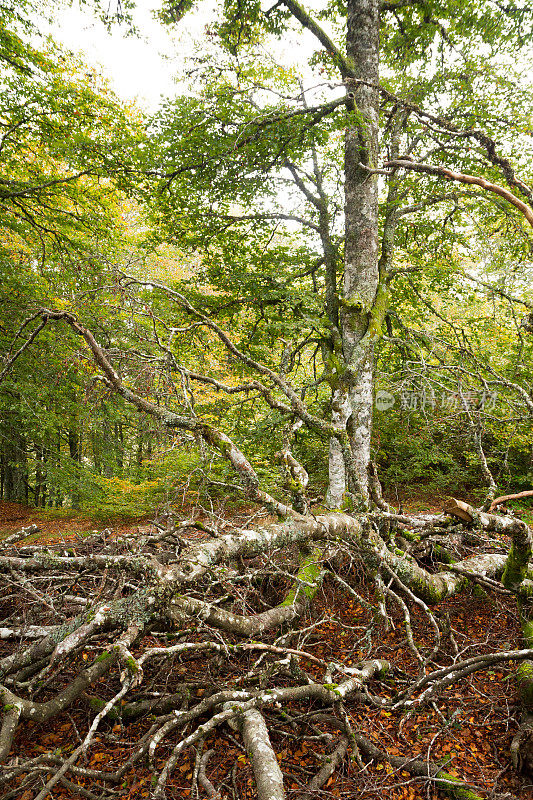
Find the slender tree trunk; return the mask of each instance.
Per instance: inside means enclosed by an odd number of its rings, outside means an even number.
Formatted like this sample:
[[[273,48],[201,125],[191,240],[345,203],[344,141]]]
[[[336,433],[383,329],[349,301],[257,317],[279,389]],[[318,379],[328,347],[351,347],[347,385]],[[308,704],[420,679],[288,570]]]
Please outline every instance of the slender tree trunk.
[[[35,506],[39,507],[44,504],[45,465],[44,464],[44,449],[42,444],[35,444],[35,487],[34,498]]]
[[[137,438],[135,454],[135,464],[133,465],[132,473],[136,481],[142,481],[142,472],[143,462],[146,456],[145,449],[145,438],[146,434],[145,430],[145,426],[142,419],[138,422],[137,431]]]
[[[43,445],[41,457],[42,472],[43,474],[40,487],[40,507],[46,507],[47,503],[47,499],[49,496],[49,472],[50,450],[46,445]]]
[[[80,492],[79,485],[81,477],[80,468],[81,468],[82,444],[81,432],[78,426],[78,421],[73,418],[68,433],[68,441],[70,458],[75,466],[74,469],[76,470],[73,489],[72,490],[72,507],[77,510],[80,506]]]
[[[99,434],[95,428],[91,428],[90,433],[90,440],[91,448],[94,470],[97,475],[102,475],[102,469],[101,448],[99,438]]]
[[[346,490],[346,471],[343,451],[341,443],[337,437],[331,436],[329,444],[329,462],[328,466],[329,478],[329,483],[326,498],[326,505],[332,509],[342,508]],[[332,406],[332,423],[345,429],[351,412],[348,395],[344,388],[340,386],[333,391]]]
[[[54,472],[57,476],[60,470],[61,464],[62,434],[61,428],[57,428],[56,432],[55,441],[51,440],[50,447],[45,450],[45,455],[48,466],[48,492],[47,505],[51,507],[61,507],[63,499],[58,480],[54,480]]]
[[[22,421],[18,414],[9,414],[4,427],[3,462],[3,473],[4,477],[3,492],[5,500],[10,501],[27,502],[28,496],[28,470],[26,444],[26,439],[24,435]]]
[[[124,445],[123,428],[121,422],[115,422],[114,428],[115,442],[115,451],[116,465],[121,475],[124,467]]]
[[[114,436],[109,417],[107,412],[107,408],[103,407],[103,420],[102,424],[103,436],[102,462],[103,474],[106,477],[112,477],[114,473],[113,467],[116,456],[116,448]]]

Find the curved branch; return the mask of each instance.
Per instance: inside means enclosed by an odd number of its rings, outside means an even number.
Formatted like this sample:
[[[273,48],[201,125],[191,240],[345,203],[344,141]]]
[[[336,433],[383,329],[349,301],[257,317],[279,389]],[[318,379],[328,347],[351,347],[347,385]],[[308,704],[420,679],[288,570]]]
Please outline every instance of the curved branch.
[[[182,429],[198,435],[227,458],[243,482],[249,497],[282,517],[297,516],[293,509],[278,501],[260,488],[258,476],[249,462],[228,436],[207,423],[172,412],[141,397],[125,386],[109,360],[103,348],[99,345],[91,332],[77,321],[75,316],[68,312],[43,310],[43,318],[54,320],[63,320],[77,333],[84,338],[90,349],[96,363],[113,389],[122,397],[141,411],[158,419],[168,427]],[[303,405],[295,393],[291,390],[301,407]],[[223,332],[213,323],[211,324],[224,336]],[[275,374],[265,368],[268,373]]]
[[[293,387],[278,374],[265,365],[258,362],[240,350],[223,330],[211,319],[196,309],[183,295],[156,281],[141,281],[131,276],[125,275],[126,279],[132,283],[142,286],[150,286],[165,292],[171,298],[178,302],[187,313],[193,315],[214,332],[230,352],[238,359],[249,367],[263,375],[267,376],[283,393],[291,401],[291,410],[311,428],[328,435],[334,435],[336,432],[334,427],[322,419],[311,414]]]
[[[433,175],[466,184],[476,185],[483,189],[499,196],[503,198],[519,210],[533,228],[533,211],[531,207],[521,200],[509,190],[480,177],[452,171],[442,166],[435,166],[405,159],[398,159],[384,163],[384,168],[401,168]]]
[[[533,490],[528,490],[514,494],[511,494],[498,497],[493,500],[490,506],[489,511],[490,512],[494,511],[495,508],[509,500],[513,500],[518,499],[525,497],[529,497],[533,496]]]
[[[351,62],[334,43],[326,33],[301,5],[295,0],[281,0],[293,16],[299,21],[301,25],[312,33],[318,40],[329,54],[332,55],[337,64],[343,78],[355,77],[355,73],[354,66]]]

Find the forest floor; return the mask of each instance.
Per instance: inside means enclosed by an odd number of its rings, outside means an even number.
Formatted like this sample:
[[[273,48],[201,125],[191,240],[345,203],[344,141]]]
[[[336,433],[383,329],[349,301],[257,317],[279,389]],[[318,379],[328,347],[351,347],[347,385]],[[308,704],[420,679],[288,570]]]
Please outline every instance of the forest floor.
[[[44,508],[37,508],[20,503],[0,501],[0,539],[32,524],[38,525],[40,532],[27,541],[57,544],[73,535],[109,528],[117,534],[135,532],[137,527],[149,524],[154,517],[153,513],[141,518],[120,518],[98,519],[86,513],[70,511],[66,514],[63,509],[59,510]],[[418,487],[414,490],[406,489],[385,498],[388,502],[397,507],[400,505],[404,513],[440,512],[448,495],[437,493],[433,490]],[[185,518],[190,512],[191,508],[183,507],[175,511]],[[476,504],[473,498],[467,495],[457,497],[466,502]]]
[[[54,513],[54,510],[31,507],[21,503],[0,501],[0,539],[30,525],[37,525],[40,529],[37,534],[26,542],[35,542],[57,544],[73,536],[105,528],[111,528],[117,533],[134,532],[139,525],[147,524],[151,518],[150,514],[145,519],[131,519],[121,520],[113,519],[97,521],[87,514],[73,512],[66,516]]]
[[[533,782],[513,772],[508,750],[519,725],[514,717],[516,665],[504,666],[478,673],[443,693],[435,706],[411,718],[389,711],[353,702],[348,709],[351,725],[393,755],[416,756],[445,765],[448,772],[465,780],[484,797],[514,797],[533,800]],[[401,613],[393,617],[393,626],[369,640],[367,612],[328,581],[308,613],[307,625],[317,625],[305,647],[320,659],[356,663],[364,658],[383,658],[395,663],[394,676],[383,680],[381,695],[387,697],[387,679],[396,686],[413,673],[413,657],[407,645]],[[519,629],[514,599],[501,595],[489,597],[477,589],[450,599],[437,607],[440,621],[447,618],[462,657],[518,647]],[[364,771],[348,759],[315,797],[369,800],[432,800],[443,795],[387,764],[367,764]],[[55,748],[65,754],[82,739],[94,715],[88,696],[46,725],[26,723],[17,736],[14,754],[28,759]],[[187,680],[193,697],[201,698],[209,685],[237,686],[256,658],[251,654],[243,653],[222,661],[177,657],[163,676],[155,669],[149,680],[154,691],[162,680],[167,687]],[[227,728],[219,728],[217,734],[206,740],[206,747],[215,749],[206,772],[223,800],[255,798],[251,767],[239,739]],[[53,544],[75,539],[96,528],[93,520],[79,515],[67,520],[50,518],[46,512],[13,503],[0,503],[0,537],[35,523],[41,528],[34,541]],[[287,798],[299,798],[321,765],[318,749],[309,737],[301,739],[295,725],[293,734],[281,728],[273,732],[272,741],[286,779]],[[125,760],[144,731],[151,725],[149,716],[126,725],[118,719],[103,725],[85,767],[111,770]],[[190,794],[196,751],[186,750],[166,789],[169,800],[207,796]],[[115,791],[114,797],[132,800],[149,797],[153,770],[142,761]],[[433,647],[426,617],[413,613],[413,636],[419,647]],[[148,520],[99,523],[97,528],[109,527],[110,534],[133,533]],[[404,505],[404,510],[440,510],[440,500],[419,495]],[[163,635],[151,634],[138,643],[138,651],[168,644]],[[64,786],[54,787],[52,797],[67,799],[81,797]],[[92,690],[101,696],[113,695],[112,678]],[[156,770],[168,757],[170,748],[162,746],[155,763]],[[21,792],[18,800],[33,800],[33,791]],[[363,595],[367,589],[362,581],[357,590]],[[83,652],[80,659],[92,658],[94,654]],[[83,778],[77,778],[83,796]],[[297,715],[299,710],[296,704],[290,711]],[[314,674],[311,663],[307,673]]]

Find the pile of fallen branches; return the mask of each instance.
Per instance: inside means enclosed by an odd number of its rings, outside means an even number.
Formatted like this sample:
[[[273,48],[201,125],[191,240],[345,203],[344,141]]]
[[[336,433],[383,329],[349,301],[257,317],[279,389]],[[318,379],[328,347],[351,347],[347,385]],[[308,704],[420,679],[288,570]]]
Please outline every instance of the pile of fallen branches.
[[[0,668],[3,714],[0,741],[2,797],[44,798],[50,796],[101,798],[127,796],[130,775],[149,770],[151,798],[177,797],[171,780],[184,755],[194,754],[190,788],[197,796],[238,798],[239,787],[229,779],[215,786],[208,774],[214,736],[236,743],[250,761],[255,779],[252,794],[262,800],[281,800],[287,791],[276,748],[281,736],[309,742],[323,757],[322,767],[290,777],[291,796],[314,798],[347,759],[363,780],[369,763],[381,761],[411,776],[421,787],[428,786],[450,796],[474,799],[490,787],[471,787],[432,759],[388,753],[383,744],[365,735],[354,721],[354,709],[387,709],[407,720],[433,707],[450,686],[460,686],[474,674],[510,662],[519,662],[524,725],[512,745],[516,767],[529,769],[530,662],[533,642],[528,641],[531,533],[517,518],[480,513],[467,506],[472,521],[466,526],[451,517],[327,513],[320,515],[294,515],[284,523],[235,527],[229,523],[193,519],[150,526],[138,534],[114,536],[108,530],[53,547],[27,542],[31,529],[5,540],[2,555],[2,654]],[[465,656],[435,606],[475,584],[495,596],[518,601],[526,639],[524,646]],[[313,613],[313,605],[330,582],[341,588],[347,600],[366,611],[372,658],[323,658],[313,653],[313,632],[322,620]],[[77,739],[35,754],[17,746],[26,731],[55,724],[66,716],[77,722]],[[379,655],[379,637],[394,617],[402,628],[412,665],[408,670]],[[88,766],[90,755],[105,739],[112,744],[116,729],[129,743],[109,765]],[[431,632],[422,645],[414,634],[414,616]]]
[[[354,458],[347,428],[315,416],[285,377],[240,351],[220,327],[173,290],[164,290],[186,313],[220,339],[230,354],[261,378],[232,388],[170,360],[177,373],[228,393],[253,391],[288,421],[280,454],[292,496],[290,505],[266,493],[250,461],[229,436],[195,414],[189,403],[177,411],[137,395],[122,379],[94,335],[69,312],[42,309],[39,330],[50,323],[65,323],[82,339],[106,386],[142,413],[220,453],[232,467],[248,500],[284,522],[259,524],[258,517],[238,528],[215,515],[153,526],[138,535],[114,536],[105,531],[55,548],[30,543],[28,530],[4,540],[0,558],[2,599],[0,677],[3,711],[0,733],[0,782],[4,797],[44,800],[48,796],[99,798],[132,797],[132,776],[149,776],[141,795],[156,798],[187,796],[174,783],[177,771],[188,774],[187,795],[215,798],[281,800],[288,792],[299,800],[320,796],[347,763],[360,792],[376,762],[424,795],[435,791],[462,800],[499,796],[496,783],[473,786],[432,754],[433,738],[424,753],[406,746],[403,750],[369,734],[363,720],[379,713],[397,721],[397,741],[408,742],[403,731],[431,710],[446,730],[455,722],[440,707],[452,688],[459,692],[481,672],[516,662],[517,690],[505,689],[511,703],[518,699],[515,732],[506,764],[525,774],[533,774],[533,545],[531,530],[516,517],[487,513],[454,500],[443,515],[404,516],[392,513],[382,498],[376,474],[370,480],[373,507]],[[351,493],[362,501],[360,513],[312,513],[306,493],[308,475],[290,451],[290,437],[301,424],[340,447]],[[438,612],[452,598],[474,588],[514,608],[516,645],[462,647],[446,613]],[[327,637],[323,598],[332,584],[355,615],[364,612],[358,640],[347,653]],[[254,777],[250,787],[240,785],[234,766],[224,775],[211,766],[220,756],[220,741],[250,762]],[[300,742],[322,762],[313,770],[296,763],[289,774],[281,756],[284,742]],[[70,738],[42,735],[43,727],[64,729],[66,717]],[[392,626],[403,633],[395,648],[383,646]],[[33,340],[32,336],[7,360],[6,371]],[[28,744],[39,730],[44,747]],[[383,786],[373,787],[367,796],[384,796]],[[318,630],[327,648],[316,648]]]

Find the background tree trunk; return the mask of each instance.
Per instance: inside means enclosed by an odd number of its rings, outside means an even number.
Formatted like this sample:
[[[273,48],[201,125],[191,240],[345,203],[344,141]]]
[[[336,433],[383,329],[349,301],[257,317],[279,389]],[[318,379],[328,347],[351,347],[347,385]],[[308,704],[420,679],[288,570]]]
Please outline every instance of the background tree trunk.
[[[10,414],[3,426],[2,437],[3,499],[7,501],[28,502],[28,468],[27,463],[26,440],[23,432],[22,423],[17,413]]]

